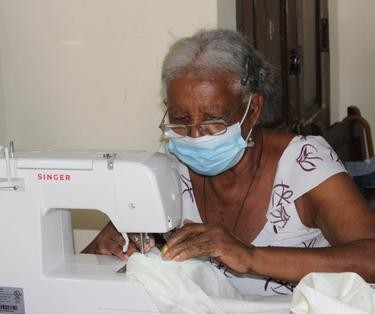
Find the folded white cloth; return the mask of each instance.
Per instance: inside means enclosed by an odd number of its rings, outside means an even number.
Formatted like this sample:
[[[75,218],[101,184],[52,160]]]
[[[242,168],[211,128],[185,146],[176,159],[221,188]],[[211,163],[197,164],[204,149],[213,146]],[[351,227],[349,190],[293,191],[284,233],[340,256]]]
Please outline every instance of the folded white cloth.
[[[354,314],[375,313],[375,292],[357,273],[311,273],[304,277],[296,287],[294,291],[291,308],[291,312],[295,314],[328,314]]]
[[[134,277],[142,283],[152,298],[161,313],[172,314],[189,314],[206,313],[221,314],[228,313],[232,314],[249,313],[263,313],[284,314],[289,313],[289,309],[291,300],[291,296],[243,296],[220,271],[208,262],[204,262],[197,259],[192,259],[184,262],[162,261],[159,254],[154,251],[145,255],[135,253],[128,259],[127,272],[128,276]]]

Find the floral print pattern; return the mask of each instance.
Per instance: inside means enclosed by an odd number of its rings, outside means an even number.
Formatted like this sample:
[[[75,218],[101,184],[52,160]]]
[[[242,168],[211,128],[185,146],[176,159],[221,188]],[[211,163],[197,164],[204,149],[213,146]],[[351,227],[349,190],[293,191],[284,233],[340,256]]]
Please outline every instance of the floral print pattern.
[[[270,221],[273,225],[273,229],[276,234],[280,228],[284,228],[289,221],[290,217],[286,210],[286,205],[291,203],[289,199],[293,196],[293,192],[290,188],[290,186],[281,182],[280,184],[276,184],[273,189],[272,194],[272,207],[275,208],[270,214]]]
[[[267,221],[263,228],[251,244],[261,247],[276,246],[284,246],[304,248],[322,247],[330,245],[319,229],[306,227],[301,221],[295,204],[295,200],[323,182],[329,177],[340,172],[346,171],[336,154],[329,145],[322,137],[306,136],[295,136],[284,151],[279,161],[266,214]],[[246,276],[239,276],[215,259],[209,258],[212,263],[231,280],[232,284],[245,294],[273,295],[292,294],[294,287],[293,283],[273,278],[264,278],[252,275]],[[186,166],[180,173],[183,195],[184,212],[186,217],[196,217],[193,221],[201,221],[194,197],[191,182]]]
[[[292,293],[293,293],[295,286],[294,284],[288,281],[279,280],[271,278],[267,278],[265,282],[264,289],[266,291],[271,290],[274,294],[281,295],[288,295]]]
[[[312,171],[316,169],[318,169],[314,160],[318,160],[322,161],[323,159],[315,154],[318,152],[318,151],[315,146],[314,146],[310,144],[306,144],[302,146],[300,153],[296,160],[298,165],[305,171]]]
[[[193,191],[191,181],[189,178],[182,174],[180,176],[181,182],[183,187],[182,192],[183,195],[187,193],[190,198],[191,202],[194,203],[195,201],[193,194]]]

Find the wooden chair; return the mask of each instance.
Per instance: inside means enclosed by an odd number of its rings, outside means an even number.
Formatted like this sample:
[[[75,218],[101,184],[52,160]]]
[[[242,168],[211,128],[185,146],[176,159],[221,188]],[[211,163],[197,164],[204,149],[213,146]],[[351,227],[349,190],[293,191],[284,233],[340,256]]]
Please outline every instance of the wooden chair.
[[[354,106],[350,106],[347,110],[348,115],[340,122],[333,123],[327,130],[316,124],[311,125],[311,134],[323,136],[333,148],[343,162],[348,161],[361,161],[374,156],[374,151],[371,130],[369,123],[361,114],[359,109]]]
[[[310,125],[310,134],[323,136],[333,148],[343,162],[350,161],[362,161],[369,158],[374,157],[374,151],[371,130],[369,123],[361,114],[360,110],[354,106],[350,106],[347,110],[348,115],[340,122],[336,122],[327,129],[323,128],[317,124]],[[363,194],[368,201],[371,208],[375,209],[375,183],[374,186],[366,186]]]
[[[306,133],[314,135],[322,135],[332,147],[343,162],[348,161],[359,161],[374,157],[374,150],[370,126],[366,119],[362,116],[360,110],[354,106],[350,106],[348,109],[348,114],[342,121],[334,123],[327,129],[325,129],[318,124],[313,124],[309,126]]]

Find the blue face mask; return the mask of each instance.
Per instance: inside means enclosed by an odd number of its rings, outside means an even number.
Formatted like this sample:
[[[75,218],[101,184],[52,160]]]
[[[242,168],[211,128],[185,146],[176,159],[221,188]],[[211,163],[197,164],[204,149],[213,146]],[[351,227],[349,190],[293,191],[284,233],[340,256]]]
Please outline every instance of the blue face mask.
[[[207,135],[195,138],[190,137],[176,138],[169,138],[168,150],[195,172],[208,176],[215,176],[235,166],[241,159],[245,151],[246,147],[251,146],[247,141],[251,134],[252,130],[251,128],[245,142],[241,135],[241,125],[247,114],[251,101],[251,97],[250,97],[246,111],[241,121],[230,126],[224,134],[218,135]]]

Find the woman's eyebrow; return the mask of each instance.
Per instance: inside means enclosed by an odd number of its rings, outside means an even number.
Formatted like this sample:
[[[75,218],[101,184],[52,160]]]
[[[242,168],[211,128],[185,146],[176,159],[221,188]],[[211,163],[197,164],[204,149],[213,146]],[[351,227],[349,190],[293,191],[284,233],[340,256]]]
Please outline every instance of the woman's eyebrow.
[[[208,104],[203,106],[200,109],[200,114],[197,115],[207,115],[220,116],[224,116],[231,112],[233,106],[228,104],[227,105],[223,105],[215,103],[211,103],[213,104]],[[198,116],[196,115],[190,115],[188,108],[185,106],[174,105],[176,106],[172,106],[168,107],[168,112],[171,114],[185,114],[191,116]]]
[[[232,113],[234,109],[230,106],[225,106],[227,107],[221,107],[220,109],[216,108],[214,109],[216,110],[208,111],[207,110],[206,114],[215,116],[220,117],[224,117]]]
[[[211,103],[213,104],[209,104],[203,107],[203,110],[207,113],[211,112],[214,113],[220,113],[224,114],[231,111],[233,107],[233,105],[231,104],[225,104]]]

